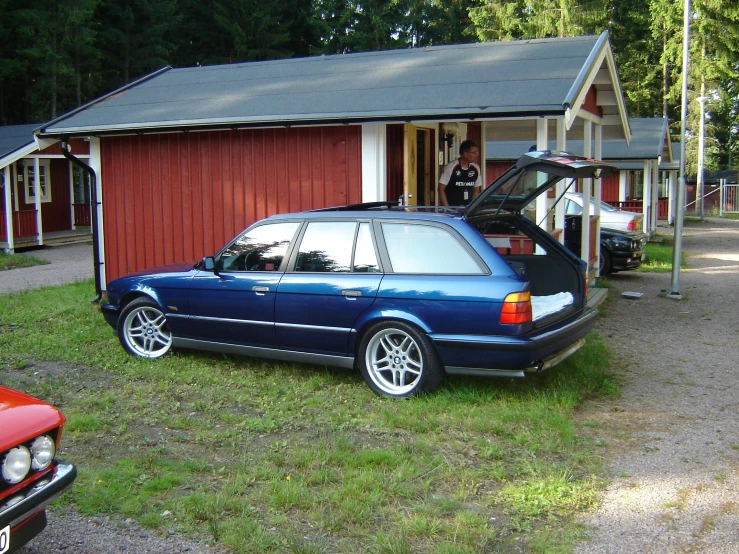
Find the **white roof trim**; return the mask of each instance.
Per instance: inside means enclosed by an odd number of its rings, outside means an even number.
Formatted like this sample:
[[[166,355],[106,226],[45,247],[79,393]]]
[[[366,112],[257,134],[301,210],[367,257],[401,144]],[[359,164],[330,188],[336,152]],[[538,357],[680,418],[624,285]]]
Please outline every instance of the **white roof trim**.
[[[26,145],[8,154],[0,159],[0,169],[1,169],[37,151],[37,146],[35,142],[31,142]]]
[[[631,136],[627,113],[612,51],[606,30],[595,47],[594,56],[589,68],[584,68],[587,72],[582,79],[578,79],[573,86],[580,88],[570,92],[576,92],[574,100],[568,108],[566,120],[567,130],[570,130],[577,117],[587,118],[582,108],[584,100],[605,60],[613,86],[618,108],[619,114],[627,145],[630,143]]]

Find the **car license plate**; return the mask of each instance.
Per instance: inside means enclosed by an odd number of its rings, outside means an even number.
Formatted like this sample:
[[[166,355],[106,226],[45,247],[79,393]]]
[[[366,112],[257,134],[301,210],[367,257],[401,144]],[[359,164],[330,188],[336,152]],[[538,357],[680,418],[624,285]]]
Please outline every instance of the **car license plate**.
[[[9,551],[10,545],[10,526],[8,525],[0,531],[0,554],[3,554]]]

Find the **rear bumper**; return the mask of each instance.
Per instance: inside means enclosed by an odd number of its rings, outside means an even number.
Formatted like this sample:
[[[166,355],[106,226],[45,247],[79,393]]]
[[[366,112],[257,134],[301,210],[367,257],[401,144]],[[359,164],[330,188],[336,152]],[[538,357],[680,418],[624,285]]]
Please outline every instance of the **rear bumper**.
[[[75,466],[62,461],[57,461],[55,468],[39,480],[18,491],[3,501],[0,507],[0,532],[9,527],[9,552],[13,552],[19,548],[43,530],[46,520],[43,512],[48,504],[67,489],[76,478],[77,470]]]
[[[587,309],[577,318],[552,330],[520,337],[490,336],[466,336],[430,335],[435,344],[448,374],[457,374],[519,376],[548,369],[565,359],[582,346],[584,337],[593,329],[598,313],[596,309]]]

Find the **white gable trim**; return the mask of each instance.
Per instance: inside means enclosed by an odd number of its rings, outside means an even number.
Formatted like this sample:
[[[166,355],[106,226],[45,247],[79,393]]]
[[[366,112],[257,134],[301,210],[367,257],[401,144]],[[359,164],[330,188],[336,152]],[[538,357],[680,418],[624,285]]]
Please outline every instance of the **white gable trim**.
[[[624,132],[626,143],[629,144],[631,136],[627,113],[619,80],[614,57],[608,37],[608,32],[604,31],[601,35],[582,70],[569,92],[565,104],[566,108],[565,119],[567,130],[570,130],[577,118],[588,119],[595,121],[588,112],[582,110],[583,103],[588,92],[595,81],[598,74],[605,62],[613,89],[613,93],[618,107],[619,119]]]

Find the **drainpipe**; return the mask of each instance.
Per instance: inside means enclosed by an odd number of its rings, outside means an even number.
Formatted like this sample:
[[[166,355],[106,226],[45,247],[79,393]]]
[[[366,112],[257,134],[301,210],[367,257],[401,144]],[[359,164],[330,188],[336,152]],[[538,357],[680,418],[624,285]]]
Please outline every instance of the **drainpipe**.
[[[88,174],[90,178],[91,194],[91,219],[93,239],[93,260],[96,297],[91,300],[92,303],[99,303],[102,298],[102,289],[100,279],[100,266],[102,265],[99,258],[99,242],[98,219],[98,204],[96,180],[96,176],[94,170],[71,153],[69,147],[68,141],[65,137],[61,142],[61,146],[62,152],[65,158]]]

